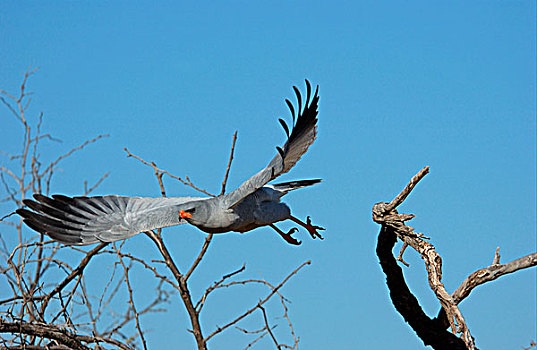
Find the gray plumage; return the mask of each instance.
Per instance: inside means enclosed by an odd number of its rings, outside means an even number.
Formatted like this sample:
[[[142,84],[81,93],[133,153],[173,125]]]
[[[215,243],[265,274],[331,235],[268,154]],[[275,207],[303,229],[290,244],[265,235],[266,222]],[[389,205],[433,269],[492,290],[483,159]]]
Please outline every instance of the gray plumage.
[[[279,199],[290,191],[318,183],[320,179],[294,181],[270,185],[266,184],[291,169],[314,141],[317,133],[318,95],[318,87],[311,97],[311,86],[306,79],[307,95],[303,109],[301,95],[297,88],[293,86],[298,102],[298,114],[289,100],[285,100],[291,111],[293,121],[291,131],[283,119],[279,120],[288,137],[287,141],[265,168],[247,180],[235,190],[223,196],[203,198],[195,197],[155,198],[127,197],[114,195],[94,197],[68,197],[54,194],[51,198],[38,194],[33,195],[35,200],[24,200],[24,204],[30,209],[18,209],[17,213],[22,216],[29,227],[62,243],[80,245],[121,240],[142,232],[160,228],[189,223],[206,232],[219,233],[232,231],[245,232],[261,226],[270,225],[290,244],[301,244],[290,235],[297,229],[284,233],[272,224],[284,220],[289,219],[305,227],[313,238],[322,238],[317,231],[324,228],[312,225],[308,216],[307,224],[292,216],[289,207]]]

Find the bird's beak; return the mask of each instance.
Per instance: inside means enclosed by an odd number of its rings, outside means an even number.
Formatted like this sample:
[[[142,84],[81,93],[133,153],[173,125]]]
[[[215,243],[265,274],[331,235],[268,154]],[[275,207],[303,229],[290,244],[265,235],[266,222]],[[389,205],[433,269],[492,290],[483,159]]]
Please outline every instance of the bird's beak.
[[[188,213],[183,210],[180,210],[179,212],[179,216],[184,219],[189,218],[193,217],[192,216],[192,214]]]

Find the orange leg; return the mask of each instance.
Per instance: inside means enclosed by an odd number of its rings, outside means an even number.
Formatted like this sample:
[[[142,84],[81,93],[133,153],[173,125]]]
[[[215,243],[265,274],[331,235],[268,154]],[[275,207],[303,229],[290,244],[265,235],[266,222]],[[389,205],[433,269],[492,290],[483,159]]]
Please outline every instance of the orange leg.
[[[317,230],[325,230],[323,227],[312,225],[310,216],[307,217],[306,223],[293,216],[290,216],[289,219],[307,229],[309,233],[312,237],[313,239],[317,238],[324,239],[318,232]]]
[[[274,225],[275,224],[269,224],[269,226],[273,228],[287,243],[294,245],[299,245],[302,243],[301,242],[291,236],[294,232],[299,231],[295,228],[290,229],[287,233],[285,233]]]

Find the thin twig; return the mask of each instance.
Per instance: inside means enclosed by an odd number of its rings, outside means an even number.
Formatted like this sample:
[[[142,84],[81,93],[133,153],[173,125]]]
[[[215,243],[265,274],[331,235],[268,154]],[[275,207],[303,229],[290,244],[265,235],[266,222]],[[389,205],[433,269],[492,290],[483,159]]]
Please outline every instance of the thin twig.
[[[205,239],[204,243],[201,250],[196,259],[188,271],[185,276],[185,280],[188,280],[190,276],[194,271],[198,265],[201,261],[207,251],[208,248],[211,242],[213,237],[213,233],[209,233]]]
[[[89,188],[87,188],[87,181],[84,182],[84,195],[86,196],[92,192],[109,176],[110,172],[106,172],[102,177],[98,179],[98,180],[94,185]]]
[[[129,276],[129,272],[130,264],[128,268],[124,263],[122,256],[118,254],[120,264],[121,264],[124,270],[125,280],[129,294],[129,302],[135,317],[136,325],[144,350],[147,350],[147,344],[145,339],[143,330],[142,330],[139,318],[139,315],[134,302],[133,291],[130,282]],[[114,247],[119,253],[121,250],[121,248],[124,242],[117,249],[114,243]]]
[[[493,265],[499,265],[500,263],[500,259],[501,257],[499,253],[500,249],[500,247],[498,246],[495,252],[494,258],[492,264]]]
[[[237,132],[236,130],[233,136],[232,143],[229,160],[228,163],[225,174],[222,184],[220,195],[224,195],[226,190],[226,186],[231,166],[234,155],[235,146],[237,138]]]
[[[404,242],[398,255],[396,259],[402,263],[406,266],[409,267],[409,264],[403,259],[403,255],[408,246],[408,243]]]
[[[266,330],[270,335],[274,343],[278,350],[282,350],[280,349],[282,348],[276,339],[275,336],[272,331],[270,326],[269,325],[265,309],[262,305],[259,305],[258,307],[262,312]]]
[[[43,313],[47,306],[49,301],[54,295],[58,293],[68,284],[76,277],[82,274],[85,268],[89,263],[92,258],[102,249],[109,243],[103,242],[98,245],[91,250],[87,252],[86,256],[82,259],[78,266],[72,272],[69,276],[68,276],[60,283],[49,293],[43,297],[43,301],[41,311]]]
[[[180,177],[174,175],[165,170],[158,168],[154,162],[148,162],[144,160],[140,157],[131,153],[126,147],[124,149],[127,154],[127,157],[132,157],[138,160],[144,164],[153,168],[154,169],[156,173],[160,173],[168,175],[168,176],[179,181],[185,185],[193,188],[196,190],[212,197],[217,197],[213,194],[209,193],[209,192],[194,185],[192,181],[186,176],[184,180]]]
[[[235,324],[253,312],[258,306],[262,305],[268,301],[287,281],[301,269],[305,266],[311,264],[311,261],[308,260],[302,264],[294,270],[262,300],[258,302],[255,306],[249,309],[239,316],[225,325],[221,327],[216,327],[218,328],[205,338],[205,341],[207,341],[217,334],[221,332],[227,328]]]
[[[224,275],[220,280],[213,283],[213,285],[209,286],[205,291],[201,298],[200,298],[196,304],[195,309],[196,309],[198,313],[200,313],[203,306],[208,295],[214,290],[223,286],[223,282],[228,279],[244,271],[246,266],[244,263],[243,266],[237,270],[231,273]]]

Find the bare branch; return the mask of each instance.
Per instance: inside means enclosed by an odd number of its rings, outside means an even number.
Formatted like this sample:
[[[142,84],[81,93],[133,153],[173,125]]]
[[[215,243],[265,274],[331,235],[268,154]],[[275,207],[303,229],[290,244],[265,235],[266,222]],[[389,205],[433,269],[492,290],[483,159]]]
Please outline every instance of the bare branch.
[[[302,264],[294,270],[278,285],[263,299],[259,301],[256,305],[225,325],[221,327],[219,327],[204,339],[207,341],[217,334],[229,327],[236,324],[238,322],[243,319],[254,311],[260,306],[261,306],[269,300],[287,281],[301,269],[305,266],[311,264],[311,261],[308,260]]]
[[[269,325],[265,309],[262,305],[259,305],[258,307],[262,312],[266,330],[270,335],[274,343],[278,350],[282,350],[280,349],[282,348],[276,339]]]
[[[60,283],[49,293],[43,297],[43,303],[41,309],[43,313],[47,306],[49,301],[54,295],[58,293],[75,278],[83,273],[84,269],[89,263],[92,258],[103,248],[109,243],[103,242],[98,245],[91,250],[87,252],[86,256],[82,259],[77,268],[75,268],[69,276],[68,276]]]
[[[216,197],[216,195],[212,194],[209,192],[196,186],[190,179],[188,176],[185,176],[186,182],[183,182],[187,185],[193,188],[198,191],[203,193],[212,197]]]
[[[500,264],[500,259],[501,257],[499,253],[500,249],[500,247],[498,246],[495,252],[494,258],[492,264],[492,265],[496,265]]]
[[[56,340],[72,349],[81,350],[89,350],[89,348],[83,345],[79,336],[57,326],[48,324],[33,322],[35,323],[13,322],[7,322],[0,318],[0,333],[26,334],[41,337],[43,337]]]
[[[158,177],[158,173],[165,174],[179,181],[185,185],[193,188],[198,191],[210,196],[215,197],[215,195],[208,192],[195,186],[190,179],[186,175],[185,180],[180,177],[173,175],[167,171],[159,168],[157,166],[154,162],[148,162],[144,160],[140,157],[131,153],[127,148],[124,148],[125,152],[127,153],[127,157],[132,157],[138,160],[144,164],[153,168],[157,174]],[[162,185],[161,188],[162,190]]]
[[[402,203],[416,185],[429,170],[427,166],[416,175],[399,195],[388,204],[384,203],[377,203],[373,208],[373,220],[383,225],[378,240],[377,253],[382,267],[387,277],[387,282],[392,300],[396,308],[424,342],[436,349],[450,349],[461,348],[460,340],[451,334],[444,331],[450,325],[453,333],[460,333],[465,349],[476,349],[474,339],[471,335],[465,320],[457,305],[470,294],[471,290],[479,285],[495,279],[506,274],[537,265],[537,253],[531,254],[507,264],[499,265],[500,257],[498,248],[491,266],[477,271],[470,275],[452,295],[448,294],[442,282],[442,260],[432,244],[424,240],[423,234],[416,233],[413,228],[405,224],[405,221],[412,219],[414,215],[398,214],[395,208]],[[410,246],[420,254],[425,263],[428,276],[429,285],[436,295],[442,306],[439,315],[433,320],[426,316],[416,298],[412,295],[407,286],[400,268],[393,257],[392,250],[397,238],[403,242],[403,246],[397,260],[402,261],[402,255],[407,246]]]
[[[199,350],[206,350],[206,340],[203,336],[200,322],[199,321],[199,315],[193,304],[186,280],[177,267],[166,246],[163,241],[159,229],[158,234],[153,231],[146,232],[146,235],[150,237],[157,247],[168,267],[178,283],[180,296],[186,308],[190,318],[192,326],[192,331],[196,340],[197,344]]]
[[[146,269],[151,271],[154,275],[157,278],[167,283],[175,289],[179,290],[179,286],[164,275],[160,274],[154,266],[152,266],[142,259],[136,257],[131,254],[121,252],[117,252],[109,250],[103,250],[102,253],[107,253],[117,255],[124,258],[127,258],[140,264]]]
[[[222,184],[220,195],[221,195],[225,194],[226,186],[231,166],[234,154],[235,146],[237,138],[237,132],[236,130],[233,136],[232,143],[229,160],[228,163],[224,177]]]
[[[196,268],[201,261],[207,251],[208,248],[211,242],[213,237],[213,233],[209,233],[205,239],[204,243],[201,250],[196,259],[190,268],[185,276],[185,280],[188,280],[190,276]]]
[[[199,314],[204,304],[207,297],[212,291],[223,286],[223,282],[229,278],[230,278],[244,271],[246,266],[244,263],[243,266],[239,269],[231,273],[225,275],[218,281],[213,283],[213,285],[209,286],[205,291],[203,295],[198,301],[196,304],[195,308]]]
[[[87,188],[87,181],[84,181],[84,195],[86,196],[92,192],[109,176],[110,172],[106,172],[102,177],[98,179],[98,180],[94,185],[89,188]]]
[[[533,253],[505,264],[501,265],[496,263],[499,259],[499,246],[496,251],[495,258],[492,265],[478,270],[470,274],[451,295],[454,303],[459,304],[470,295],[471,291],[478,286],[494,280],[504,275],[510,274],[529,267],[537,266],[537,253]],[[444,309],[441,309],[435,320],[440,323],[446,328],[449,324]]]
[[[211,232],[206,238],[201,250],[198,256],[194,262],[185,276],[185,280],[188,280],[190,276],[196,268],[201,261],[205,254],[211,242],[213,237]],[[231,166],[234,154],[235,147],[237,138],[237,132],[236,130],[233,136],[229,159],[221,189],[220,195],[225,195],[226,186]],[[187,180],[189,180],[187,176]]]
[[[405,265],[405,266],[409,267],[410,265],[403,259],[403,255],[408,246],[408,243],[404,242],[402,247],[400,251],[398,256],[397,257],[397,261],[399,261]]]
[[[51,162],[39,176],[40,177],[46,177],[46,193],[49,193],[50,183],[53,174],[53,170],[56,165],[73,154],[75,152],[83,149],[89,144],[94,143],[103,138],[110,137],[106,134],[104,135],[99,135],[91,139],[85,141],[81,144],[73,148],[64,154],[60,156],[55,160]]]
[[[65,328],[55,325],[40,323],[7,322],[0,317],[0,333],[26,334],[55,340],[64,345],[60,348],[64,350],[66,345],[71,349],[89,350],[90,349],[81,343],[107,343],[115,346],[121,349],[128,350],[132,350],[132,348],[116,340],[110,338],[95,336],[86,336],[72,333]],[[32,348],[25,345],[20,348],[23,349],[30,349]],[[43,347],[43,349],[48,349],[48,347]]]
[[[3,241],[2,259],[8,265],[2,267],[0,272],[7,281],[6,286],[10,287],[12,294],[0,302],[2,306],[0,322],[1,333],[8,333],[12,339],[2,336],[0,342],[13,348],[57,348],[56,344],[62,348],[87,349],[89,344],[95,343],[98,349],[104,342],[116,348],[127,349],[131,348],[118,341],[98,336],[95,325],[95,320],[92,316],[91,305],[84,284],[84,270],[91,259],[105,244],[96,247],[88,252],[78,249],[84,256],[77,266],[71,267],[68,262],[55,256],[60,246],[43,235],[32,235],[29,240],[23,237],[22,220],[18,219],[18,223],[2,222],[13,226],[18,234],[18,244],[9,249]],[[28,80],[35,70],[30,69],[26,72],[18,94],[10,94],[2,90],[0,98],[2,103],[12,112],[23,127],[22,149],[18,155],[8,155],[10,161],[16,161],[17,169],[4,167],[0,169],[1,182],[9,196],[4,201],[11,200],[17,206],[21,206],[29,190],[35,193],[47,193],[51,178],[58,164],[78,150],[107,135],[101,135],[85,142],[56,158],[43,171],[39,157],[40,141],[45,139],[56,141],[49,133],[42,134],[43,113],[39,113],[35,121],[26,114],[31,101],[27,86]],[[81,335],[78,328],[87,328],[87,319],[79,323],[73,323],[75,318],[84,314],[84,308],[87,308],[94,332],[89,336]],[[44,276],[51,266],[56,266],[65,272],[66,276],[57,280],[56,273]],[[52,314],[45,312],[51,300],[55,301]],[[87,193],[101,183],[106,174],[91,189],[86,188]],[[63,318],[64,325],[54,324],[58,318]],[[50,314],[51,320],[43,324]],[[11,216],[6,214],[2,220]],[[41,191],[44,183],[46,190]]]
[[[109,137],[108,133],[103,135],[99,135],[91,139],[85,141],[81,144],[73,148],[64,154],[60,156],[55,160],[51,162],[44,172],[45,173],[49,172],[52,168],[58,164],[58,163],[67,158],[75,152],[82,149],[88,145],[89,144],[94,143],[103,138]]]
[[[407,285],[401,268],[394,257],[392,250],[397,240],[397,236],[394,229],[387,225],[383,226],[379,234],[376,251],[383,271],[385,273],[387,286],[390,292],[390,298],[395,308],[412,328],[425,345],[429,345],[438,350],[466,350],[467,348],[463,341],[455,335],[447,331],[444,327],[440,326],[425,314],[417,299],[412,293]]]
[[[452,297],[457,304],[469,296],[471,292],[475,287],[494,280],[504,275],[510,274],[530,267],[537,266],[537,253],[533,253],[505,264],[501,265],[497,264],[493,264],[485,268],[477,270],[468,276],[457,289],[453,292]]]
[[[386,208],[385,207],[386,212],[390,212],[398,207],[407,197],[413,189],[422,178],[429,173],[429,166],[426,166],[411,179],[410,181],[400,194],[399,194],[388,204]]]
[[[123,259],[120,254],[118,255],[120,264],[121,264],[124,270],[125,280],[128,289],[129,295],[129,302],[135,317],[136,325],[144,350],[147,350],[147,344],[140,324],[139,315],[134,302],[133,291],[130,283],[129,274],[128,274],[130,266],[128,267],[124,264]],[[115,244],[112,246],[120,253],[121,248],[124,243],[123,241],[119,248],[116,248]]]
[[[413,228],[404,224],[405,221],[411,219],[413,216],[402,214],[398,214],[395,208],[403,202],[417,184],[428,172],[430,168],[426,167],[411,179],[409,183],[399,195],[394,198],[389,204],[383,203],[377,203],[373,208],[373,220],[378,223],[381,223],[383,227],[382,231],[393,233],[405,243],[409,245],[417,251],[422,257],[425,262],[430,287],[436,295],[447,315],[453,332],[460,332],[468,349],[475,349],[474,340],[470,333],[463,316],[451,297],[447,292],[442,282],[442,259],[436,252],[434,246],[420,238],[420,235],[415,233]],[[419,336],[426,343],[434,340],[424,334]],[[413,327],[416,332],[418,332],[419,325],[415,324]],[[414,306],[420,308],[416,301]],[[376,252],[380,256],[379,247]],[[380,244],[381,236],[379,236],[379,246]],[[395,299],[392,293],[392,301]],[[384,262],[381,257],[381,264]],[[391,256],[391,246],[389,255]],[[444,333],[443,337],[448,337]],[[426,315],[425,317],[432,322]],[[409,319],[405,318],[409,323]]]

